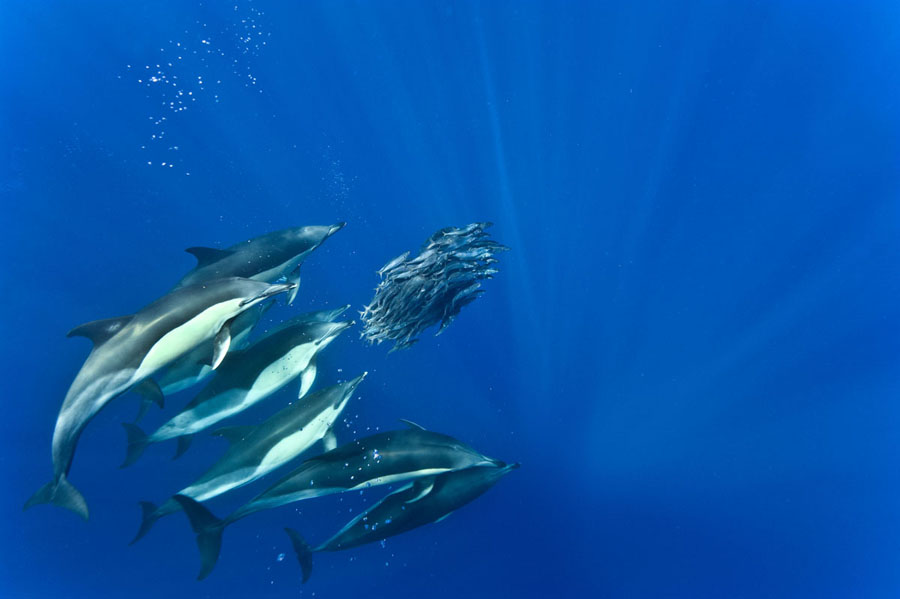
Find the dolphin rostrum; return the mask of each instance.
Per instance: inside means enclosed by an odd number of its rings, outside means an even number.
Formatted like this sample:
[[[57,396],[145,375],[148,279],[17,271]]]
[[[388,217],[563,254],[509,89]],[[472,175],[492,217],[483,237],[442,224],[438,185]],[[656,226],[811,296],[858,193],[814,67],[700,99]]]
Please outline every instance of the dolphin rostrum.
[[[478,466],[415,480],[394,491],[354,518],[331,538],[314,548],[310,547],[296,531],[290,528],[284,528],[290,538],[302,570],[302,582],[307,582],[312,570],[312,553],[323,551],[338,551],[385,539],[411,530],[426,524],[440,522],[456,510],[477,498],[491,488],[499,479],[518,467],[518,463],[507,465],[499,463],[491,466]]]
[[[88,508],[83,496],[67,479],[80,434],[95,414],[114,398],[140,383],[159,389],[149,377],[193,348],[209,339],[215,339],[210,358],[214,367],[218,365],[230,345],[230,321],[240,313],[272,296],[293,289],[291,284],[272,284],[241,278],[229,278],[176,289],[132,315],[87,323],[71,330],[67,336],[83,336],[93,340],[94,347],[68,390],[57,419],[52,444],[54,479],[40,489],[26,502],[24,509],[43,503],[53,503],[72,510],[87,520]]]
[[[304,321],[302,315],[299,323],[284,327],[262,338],[243,350],[230,352],[208,385],[181,411],[150,435],[146,435],[135,424],[123,423],[128,437],[127,455],[122,467],[133,464],[141,455],[148,444],[178,437],[179,445],[175,458],[179,456],[188,448],[192,435],[244,410],[275,393],[299,376],[301,381],[298,398],[303,398],[316,378],[315,356],[343,331],[352,325],[352,321],[340,322]]]
[[[284,505],[296,501],[329,494],[427,477],[445,472],[483,465],[497,465],[502,463],[485,456],[461,442],[449,436],[425,430],[409,422],[411,429],[385,432],[354,441],[307,460],[259,495],[224,519],[219,519],[193,499],[178,494],[174,498],[184,510],[197,537],[197,542],[201,555],[202,567],[198,579],[203,579],[211,572],[218,558],[223,529],[232,523],[255,512]]]
[[[212,433],[228,439],[232,444],[223,456],[203,475],[193,483],[178,493],[199,501],[205,501],[231,490],[253,482],[291,460],[322,439],[325,449],[334,449],[336,442],[332,427],[359,384],[366,377],[366,372],[355,379],[320,390],[301,401],[294,402],[259,425],[226,427]],[[159,518],[182,509],[176,501],[169,499],[159,507],[149,502],[141,502],[143,517],[140,529],[131,544],[142,538]]]
[[[346,222],[330,226],[309,226],[292,228],[269,233],[231,246],[225,250],[205,247],[193,247],[186,250],[197,258],[197,266],[185,275],[177,285],[182,286],[223,277],[239,276],[267,282],[274,282],[283,277],[287,277],[287,283],[299,283],[299,267],[306,256],[318,247],[330,236],[345,226]],[[296,293],[296,287],[288,298],[288,303],[292,303]]]

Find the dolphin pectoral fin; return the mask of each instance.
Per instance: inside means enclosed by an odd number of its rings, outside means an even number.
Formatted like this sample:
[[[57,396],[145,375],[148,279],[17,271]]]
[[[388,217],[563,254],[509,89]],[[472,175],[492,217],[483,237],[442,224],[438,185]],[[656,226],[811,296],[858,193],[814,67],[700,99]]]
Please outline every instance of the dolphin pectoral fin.
[[[133,315],[125,316],[94,321],[80,325],[74,328],[67,333],[67,337],[81,336],[89,339],[93,342],[95,346],[99,346],[117,333],[133,319]]]
[[[213,344],[213,353],[210,365],[213,370],[217,369],[225,357],[231,344],[231,336],[230,327],[231,321],[227,321],[222,327],[216,335]]]
[[[201,570],[198,576],[198,580],[202,580],[210,574],[216,563],[220,552],[224,523],[203,506],[191,498],[183,495],[176,495],[172,498],[181,506],[188,518],[191,526],[197,537],[197,543],[201,556]]]
[[[38,504],[49,503],[71,510],[87,521],[89,517],[89,512],[85,499],[77,489],[63,475],[40,488],[24,505],[23,511]]]
[[[323,451],[327,452],[332,450],[337,447],[337,441],[336,436],[333,429],[329,429],[323,437],[322,439]]]
[[[140,458],[149,442],[148,437],[137,425],[130,423],[121,423],[127,434],[127,439],[126,458],[120,466],[121,469],[131,465]]]
[[[233,251],[199,246],[187,248],[185,251],[193,255],[197,260],[197,268],[203,267],[218,261],[233,254]]]
[[[316,356],[313,356],[310,360],[306,368],[303,370],[300,378],[301,382],[300,388],[298,394],[298,399],[303,398],[308,392],[315,380],[317,372]]]
[[[147,378],[132,388],[133,391],[141,396],[141,404],[138,414],[133,422],[136,423],[140,421],[149,409],[150,405],[155,403],[160,409],[164,409],[164,395],[160,387],[153,379]]]
[[[312,566],[312,557],[313,549],[309,546],[298,532],[290,528],[285,527],[284,531],[288,534],[294,549],[302,571],[302,583],[306,583],[311,576]]]
[[[231,426],[222,427],[210,433],[212,435],[222,437],[226,439],[232,444],[242,441],[253,432],[255,426],[251,425],[237,425]]]
[[[296,297],[299,289],[300,281],[300,264],[286,277],[286,283],[294,285],[293,287],[288,293],[286,297],[286,305],[291,305]]]
[[[417,430],[426,431],[427,429],[409,420],[405,419],[399,419],[399,421],[414,430]]]
[[[173,460],[177,459],[183,455],[187,450],[190,446],[193,438],[193,434],[188,434],[186,435],[182,435],[177,438],[177,445],[176,452],[173,457]]]
[[[414,482],[413,489],[416,495],[410,499],[403,502],[407,504],[413,503],[419,500],[430,492],[434,485],[434,478],[428,478],[423,480],[421,479]]]

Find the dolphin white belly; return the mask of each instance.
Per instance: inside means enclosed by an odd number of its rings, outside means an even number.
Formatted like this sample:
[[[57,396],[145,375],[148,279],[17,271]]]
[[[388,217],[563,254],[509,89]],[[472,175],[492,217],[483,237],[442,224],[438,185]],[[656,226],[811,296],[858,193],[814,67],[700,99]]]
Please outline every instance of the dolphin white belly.
[[[199,344],[206,339],[212,338],[233,315],[240,312],[241,297],[214,304],[179,326],[169,331],[158,340],[150,349],[142,360],[137,372],[136,379],[146,378]]]
[[[246,402],[253,403],[277,391],[296,377],[308,366],[311,359],[319,349],[318,345],[311,343],[307,343],[294,347],[283,356],[269,365],[257,376],[247,394]]]
[[[262,476],[289,461],[322,439],[328,432],[341,411],[342,406],[335,406],[326,410],[306,426],[281,440],[269,449],[257,468],[258,476]]]

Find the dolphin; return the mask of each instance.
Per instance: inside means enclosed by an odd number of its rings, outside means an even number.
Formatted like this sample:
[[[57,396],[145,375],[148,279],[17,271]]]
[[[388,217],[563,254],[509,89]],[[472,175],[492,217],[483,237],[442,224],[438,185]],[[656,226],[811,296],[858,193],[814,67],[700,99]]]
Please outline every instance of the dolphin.
[[[157,381],[164,395],[168,396],[197,384],[214,372],[210,366],[208,357],[211,352],[206,343],[192,350],[172,364],[161,376],[157,377]],[[251,333],[262,317],[274,303],[270,301],[260,304],[236,317],[231,327],[232,341],[230,352],[246,347]]]
[[[411,530],[426,524],[440,522],[456,510],[472,501],[487,491],[502,477],[519,467],[518,463],[507,465],[500,463],[489,466],[477,466],[457,471],[451,471],[432,477],[422,478],[405,485],[388,495],[353,519],[332,537],[316,547],[310,547],[296,530],[284,528],[290,538],[302,570],[302,583],[308,582],[312,569],[312,553],[323,551],[339,551],[382,540]]]
[[[367,372],[354,379],[317,391],[301,402],[294,402],[259,425],[226,427],[213,433],[229,440],[232,444],[223,456],[203,475],[192,484],[179,491],[180,495],[189,497],[197,501],[204,501],[250,483],[283,465],[321,440],[326,449],[334,449],[336,442],[332,427]],[[144,536],[158,519],[181,509],[176,501],[169,499],[159,507],[149,502],[141,502],[143,517],[140,528],[132,544]]]
[[[298,398],[305,395],[314,381],[316,372],[315,356],[343,331],[352,325],[353,321],[341,322],[301,321],[263,337],[246,349],[230,352],[209,384],[181,411],[151,434],[147,435],[135,424],[123,423],[128,439],[127,452],[123,467],[130,465],[140,457],[148,444],[176,438],[180,441],[175,458],[179,457],[188,447],[192,435],[244,410],[275,393],[299,376],[302,380]]]
[[[445,472],[483,465],[497,465],[502,463],[485,456],[461,442],[449,436],[425,430],[417,425],[407,422],[411,429],[385,432],[354,441],[307,460],[268,489],[225,518],[220,520],[192,498],[180,495],[173,496],[185,512],[196,535],[202,563],[199,579],[205,578],[212,570],[218,558],[223,531],[229,525],[255,512],[318,496],[427,477]]]
[[[265,333],[268,335],[274,334],[286,328],[300,324],[314,322],[333,322],[351,306],[347,304],[337,308],[315,311],[301,314],[276,325]]]
[[[286,276],[288,283],[298,284],[300,265],[307,255],[318,247],[329,237],[347,224],[342,222],[331,226],[309,226],[292,228],[269,233],[234,245],[224,250],[206,247],[193,247],[186,250],[197,258],[197,265],[180,280],[177,287],[224,277],[239,276],[272,283]],[[292,303],[296,293],[296,286],[288,298],[288,304]]]
[[[91,322],[71,330],[67,336],[83,336],[93,340],[94,347],[68,390],[58,416],[52,440],[54,479],[41,488],[26,502],[24,509],[43,503],[53,503],[72,510],[87,520],[88,508],[83,496],[67,479],[78,440],[87,423],[110,401],[140,383],[159,389],[149,377],[193,348],[214,338],[212,361],[214,367],[220,363],[230,344],[230,321],[242,312],[272,296],[293,289],[291,284],[273,284],[241,278],[228,278],[176,289],[132,315]]]
[[[214,372],[207,362],[211,351],[205,344],[196,348],[172,364],[157,380],[163,394],[167,396],[200,383]],[[248,339],[254,328],[274,302],[270,301],[259,305],[239,315],[232,324],[232,351],[244,348],[248,343]],[[288,321],[272,331],[279,330],[291,324],[314,321],[333,321],[350,306],[348,305],[340,308],[307,313]],[[139,422],[150,406],[153,400],[145,395],[138,416],[133,422]]]

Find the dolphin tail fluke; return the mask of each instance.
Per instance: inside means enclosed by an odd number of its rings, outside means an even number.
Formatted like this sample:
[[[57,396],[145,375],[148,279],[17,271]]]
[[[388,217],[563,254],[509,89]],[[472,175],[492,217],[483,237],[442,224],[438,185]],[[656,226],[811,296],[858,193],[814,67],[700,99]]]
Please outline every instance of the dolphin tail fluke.
[[[136,535],[129,543],[129,545],[133,545],[147,534],[153,525],[161,516],[156,505],[150,502],[142,501],[139,504],[142,510],[142,521],[139,529]]]
[[[119,468],[124,468],[131,465],[140,458],[149,442],[148,437],[137,425],[130,423],[121,423],[127,434],[127,441],[126,458]]]
[[[25,504],[22,510],[26,510],[35,505],[47,503],[51,503],[70,510],[81,516],[84,520],[88,520],[89,516],[88,508],[85,500],[81,493],[67,480],[65,476],[60,477],[42,486]]]
[[[219,519],[199,503],[191,498],[183,495],[176,495],[172,498],[181,506],[188,518],[191,526],[197,537],[197,543],[201,558],[201,570],[198,576],[198,580],[202,580],[210,574],[216,563],[220,552],[223,529],[224,531],[223,521]]]
[[[177,445],[176,452],[173,457],[173,460],[177,459],[183,455],[187,451],[191,444],[193,438],[193,434],[188,434],[177,437]]]
[[[306,583],[311,576],[312,566],[312,559],[313,549],[309,546],[298,532],[288,527],[284,529],[290,538],[302,571],[302,583]]]

